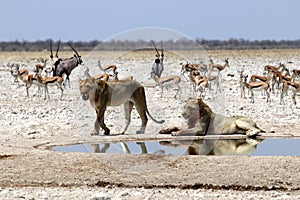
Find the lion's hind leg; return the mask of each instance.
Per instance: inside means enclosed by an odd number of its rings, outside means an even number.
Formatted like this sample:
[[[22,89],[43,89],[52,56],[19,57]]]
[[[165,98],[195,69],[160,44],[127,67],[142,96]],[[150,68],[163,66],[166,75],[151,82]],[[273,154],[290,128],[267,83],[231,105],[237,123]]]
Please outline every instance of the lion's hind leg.
[[[148,118],[146,114],[147,108],[146,101],[145,92],[143,87],[139,87],[133,94],[134,104],[139,115],[141,119],[142,123],[140,130],[136,131],[137,134],[143,134],[145,131],[148,120]]]
[[[126,131],[131,121],[131,115],[132,109],[134,104],[131,102],[127,102],[125,103],[124,103],[125,119],[125,126],[122,133],[120,134],[124,134]]]
[[[239,129],[241,129],[246,135],[250,137],[254,137],[258,135],[260,135],[258,134],[266,131],[261,130],[253,120],[249,118],[245,118],[243,117],[241,118],[237,118],[239,119],[235,120],[235,123]]]
[[[137,134],[143,134],[145,131],[148,120],[148,118],[146,114],[146,109],[145,105],[141,105],[138,103],[135,104],[136,108],[137,111],[140,116],[142,123],[140,130],[136,131]]]

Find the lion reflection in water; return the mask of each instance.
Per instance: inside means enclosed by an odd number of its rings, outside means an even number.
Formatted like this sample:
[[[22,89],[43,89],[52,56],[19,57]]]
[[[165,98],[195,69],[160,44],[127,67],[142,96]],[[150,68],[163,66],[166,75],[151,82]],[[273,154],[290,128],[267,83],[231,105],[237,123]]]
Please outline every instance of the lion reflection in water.
[[[227,139],[217,140],[213,139],[199,140],[195,140],[191,141],[191,140],[168,141],[161,141],[160,144],[165,146],[178,147],[186,149],[186,154],[189,155],[243,155],[247,155],[251,154],[255,149],[256,151],[257,146],[262,140],[255,139],[249,138],[245,138],[247,139]]]
[[[91,144],[92,149],[93,147],[93,152],[96,153],[106,153],[107,151],[110,147],[110,143],[104,143],[103,147],[101,148],[100,149],[100,144]],[[140,146],[141,152],[141,154],[147,154],[148,152],[145,142],[136,142],[137,145]],[[131,152],[128,146],[125,142],[120,142],[121,150],[122,148],[123,153],[127,154],[131,154]]]
[[[203,102],[202,99],[195,99],[191,98],[188,99],[183,111],[182,115],[187,121],[187,129],[182,129],[177,127],[166,129],[159,132],[162,134],[168,134],[170,133],[174,136],[189,136],[194,135],[198,136],[211,135],[221,135],[240,134],[244,134],[250,137],[254,137],[266,131],[259,128],[255,122],[250,118],[240,116],[236,117],[229,117],[215,113],[210,109],[210,107]]]

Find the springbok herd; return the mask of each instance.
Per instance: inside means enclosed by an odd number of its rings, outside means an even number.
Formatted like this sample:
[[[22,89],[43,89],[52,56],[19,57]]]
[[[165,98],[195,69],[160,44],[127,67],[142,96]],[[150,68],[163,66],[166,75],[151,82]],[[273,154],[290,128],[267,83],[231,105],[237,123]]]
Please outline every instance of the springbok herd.
[[[207,92],[221,92],[224,69],[229,68],[229,59],[225,58],[222,64],[215,63],[211,57],[208,63],[178,63],[178,75],[172,75],[164,76],[164,55],[163,48],[159,51],[153,42],[156,52],[156,58],[153,63],[148,64],[153,66],[151,71],[149,67],[149,76],[153,79],[153,83],[161,88],[161,98],[163,95],[163,89],[173,85],[175,86],[177,91],[173,98],[177,99],[178,94],[181,95],[182,83],[183,79],[190,83],[190,89],[194,97],[199,97],[205,99]],[[50,59],[41,59],[33,68],[27,67],[18,63],[7,63],[14,80],[19,86],[19,80],[25,84],[26,94],[30,98],[29,91],[32,85],[37,85],[39,97],[44,91],[44,99],[50,99],[48,88],[51,85],[56,85],[60,91],[60,97],[63,98],[64,89],[70,86],[70,76],[73,69],[80,65],[84,65],[82,58],[76,50],[68,43],[74,52],[74,56],[69,58],[61,58],[58,56],[59,48],[59,42],[55,55],[53,55],[52,46],[50,42]],[[239,81],[240,94],[241,98],[246,98],[246,94],[251,96],[250,102],[254,104],[254,95],[258,90],[262,96],[266,96],[266,101],[270,102],[275,98],[280,99],[280,104],[284,104],[284,97],[289,95],[289,91],[291,91],[291,99],[296,106],[296,97],[300,90],[300,69],[294,68],[289,70],[283,63],[279,63],[278,66],[266,65],[261,67],[264,74],[246,74],[244,70],[240,68],[235,74],[229,73],[225,76],[232,77]],[[104,72],[101,74],[92,75],[95,79],[107,81],[130,81],[137,78],[134,74],[120,79],[117,65],[113,64],[105,66],[101,65],[100,59],[97,66]],[[88,67],[84,66],[85,73],[88,73]],[[211,86],[215,86],[213,90]]]

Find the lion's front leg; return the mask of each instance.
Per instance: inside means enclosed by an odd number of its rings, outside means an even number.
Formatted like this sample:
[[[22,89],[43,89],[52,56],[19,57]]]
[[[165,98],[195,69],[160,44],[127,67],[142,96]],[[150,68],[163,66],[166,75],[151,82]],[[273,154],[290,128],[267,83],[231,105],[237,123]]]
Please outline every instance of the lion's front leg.
[[[199,130],[199,128],[195,128],[197,127],[189,129],[184,129],[174,132],[171,133],[172,136],[204,136],[205,134],[205,132]]]
[[[266,132],[257,127],[256,123],[251,119],[249,118],[240,118],[236,120],[235,123],[238,128],[246,132],[244,133],[249,137],[254,137],[260,134],[261,133]]]
[[[110,133],[110,129],[108,129],[104,122],[104,115],[105,109],[102,110],[97,112],[97,118],[94,124],[94,129],[92,133],[92,135],[99,135],[99,131],[100,127],[104,130],[104,135],[109,135]]]
[[[98,119],[96,119],[94,123],[94,128],[92,132],[91,131],[91,135],[99,135],[100,125],[99,127]]]

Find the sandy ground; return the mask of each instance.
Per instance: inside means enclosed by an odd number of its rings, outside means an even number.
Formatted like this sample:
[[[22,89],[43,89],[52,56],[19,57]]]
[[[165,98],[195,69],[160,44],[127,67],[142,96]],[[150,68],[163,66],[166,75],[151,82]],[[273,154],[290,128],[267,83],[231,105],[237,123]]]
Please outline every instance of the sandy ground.
[[[71,74],[71,88],[66,88],[62,101],[59,97],[59,91],[55,88],[50,88],[50,100],[45,101],[37,96],[37,86],[30,87],[30,97],[26,98],[25,86],[18,87],[7,68],[1,65],[9,62],[29,63],[32,67],[35,61],[30,59],[41,56],[47,57],[46,53],[36,53],[20,54],[4,53],[0,55],[0,85],[1,89],[0,102],[0,199],[166,199],[300,199],[300,178],[299,174],[300,156],[235,156],[147,155],[76,153],[55,152],[48,149],[53,146],[88,142],[93,143],[108,141],[167,139],[171,136],[156,135],[160,129],[175,125],[180,126],[185,125],[180,113],[187,97],[193,96],[188,82],[182,77],[182,92],[180,98],[174,99],[175,90],[170,88],[160,97],[160,90],[150,78],[149,74],[155,52],[94,52],[90,53],[82,53],[85,65],[89,67],[91,74],[101,73],[96,65],[99,58],[104,65],[112,62],[118,65],[120,77],[131,75],[145,86],[149,109],[155,118],[167,120],[162,126],[149,121],[145,135],[135,135],[140,123],[135,110],[133,111],[132,122],[126,135],[118,136],[123,124],[123,107],[107,108],[106,122],[112,132],[112,136],[90,136],[94,114],[88,103],[80,100],[76,79],[83,74],[84,65],[77,68]],[[197,52],[166,52],[164,75],[180,75],[180,62],[185,62],[185,57],[191,62],[199,62],[200,58],[211,56],[216,63],[222,63],[225,57],[229,58],[230,67],[222,72],[222,93],[208,92],[206,102],[214,111],[230,116],[242,115],[252,117],[263,130],[276,133],[264,135],[267,137],[300,137],[298,118],[300,114],[300,108],[292,104],[290,96],[285,98],[286,105],[279,105],[279,96],[271,94],[272,102],[267,104],[266,98],[257,92],[255,98],[255,104],[250,104],[250,98],[244,99],[240,98],[240,91],[238,83],[238,70],[242,68],[249,74],[262,74],[264,65],[269,64],[277,65],[281,62],[285,63],[289,69],[300,67],[299,50],[263,50],[259,51],[227,51]],[[235,77],[226,76],[231,72]]]

